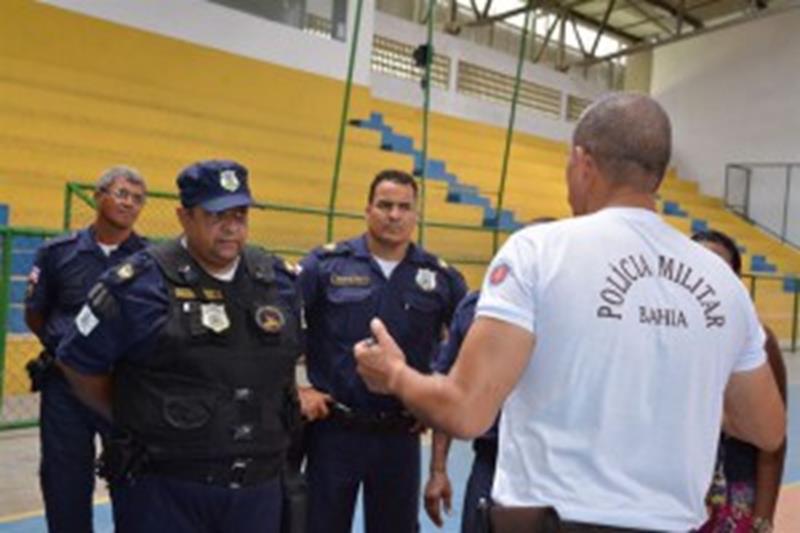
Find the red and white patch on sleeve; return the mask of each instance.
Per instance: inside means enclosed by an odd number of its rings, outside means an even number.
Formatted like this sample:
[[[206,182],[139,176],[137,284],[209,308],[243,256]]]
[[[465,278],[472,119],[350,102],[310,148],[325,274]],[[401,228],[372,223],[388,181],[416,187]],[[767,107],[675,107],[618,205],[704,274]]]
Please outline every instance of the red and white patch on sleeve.
[[[489,279],[491,285],[498,285],[503,282],[506,278],[511,269],[507,264],[500,264],[493,268],[490,274]]]
[[[40,269],[39,267],[34,265],[31,270],[28,276],[28,282],[33,285],[37,284],[39,280],[40,273]]]

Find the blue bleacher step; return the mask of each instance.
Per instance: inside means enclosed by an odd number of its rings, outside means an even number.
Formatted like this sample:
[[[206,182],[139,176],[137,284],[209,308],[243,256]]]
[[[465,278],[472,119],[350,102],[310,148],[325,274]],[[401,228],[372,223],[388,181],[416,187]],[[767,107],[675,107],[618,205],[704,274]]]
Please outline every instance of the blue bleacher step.
[[[373,112],[370,115],[369,119],[365,120],[357,119],[348,121],[350,124],[358,127],[380,131],[392,131],[390,127],[383,122],[383,115],[379,113]]]
[[[10,287],[10,303],[24,303],[25,296],[27,288],[27,277],[17,276],[12,276]]]
[[[459,203],[478,206],[484,209],[483,226],[494,227],[498,222],[501,229],[514,231],[524,225],[515,220],[513,212],[504,209],[497,222],[495,211],[491,206],[491,201],[480,193],[479,188],[460,183],[457,176],[447,171],[445,161],[428,158],[426,168],[426,177],[431,179],[444,181],[448,183],[447,201],[453,203]],[[367,120],[354,120],[348,121],[352,126],[376,130],[381,132],[381,149],[411,155],[414,159],[413,172],[415,176],[422,176],[422,152],[414,148],[414,141],[412,137],[395,133],[391,127],[384,122],[382,113],[372,112]]]
[[[7,322],[8,332],[13,333],[27,333],[29,330],[24,320],[24,308],[22,304],[10,304],[7,317]]]
[[[34,262],[36,251],[34,250],[13,250],[11,256],[11,271],[12,275],[20,275],[27,276],[31,270]]]
[[[456,176],[447,172],[446,168],[446,164],[444,161],[428,158],[427,163],[427,168],[426,177],[428,178],[445,181],[452,185],[457,182]],[[415,176],[422,176],[422,153],[419,151],[415,151],[414,158],[414,168],[413,172]]]
[[[666,215],[681,217],[687,217],[689,212],[682,210],[679,203],[674,201],[664,201],[663,205],[662,212]]]
[[[46,239],[40,236],[29,236],[19,235],[14,237],[13,246],[14,251],[31,250],[35,251],[43,244]]]
[[[783,280],[783,291],[791,293],[800,293],[800,274],[785,276]]]
[[[692,233],[696,233],[706,231],[710,228],[709,227],[707,221],[702,219],[692,219],[690,228]]]
[[[769,262],[764,255],[752,255],[751,258],[750,270],[753,272],[759,272],[772,273],[777,272],[777,267]]]
[[[497,219],[496,209],[488,206],[485,210],[483,226],[493,228],[499,226],[500,229],[514,231],[524,226],[523,224],[515,220],[514,213],[511,211],[504,209],[500,212],[499,222]]]

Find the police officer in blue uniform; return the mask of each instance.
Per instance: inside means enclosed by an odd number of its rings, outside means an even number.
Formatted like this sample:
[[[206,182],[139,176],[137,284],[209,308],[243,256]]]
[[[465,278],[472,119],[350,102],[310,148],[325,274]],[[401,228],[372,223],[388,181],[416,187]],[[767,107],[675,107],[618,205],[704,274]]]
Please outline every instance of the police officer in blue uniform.
[[[420,427],[395,398],[370,393],[356,372],[353,351],[354,344],[370,335],[369,320],[377,316],[383,319],[407,354],[416,354],[410,364],[424,372],[429,372],[431,359],[455,307],[466,291],[462,275],[438,258],[410,242],[416,225],[417,184],[408,173],[391,170],[379,173],[371,183],[366,211],[367,231],[363,236],[318,248],[302,261],[301,281],[308,324],[307,370],[311,387],[300,391],[304,414],[309,418],[323,418],[309,427],[306,471],[309,488],[309,532],[314,533],[350,532],[357,491],[363,485],[365,528],[368,533],[408,533],[416,530],[419,504]]]
[[[474,458],[463,501],[461,529],[462,533],[477,533],[483,530],[481,526],[478,505],[480,500],[490,498],[497,457],[499,414],[492,426],[482,435],[473,441]],[[441,512],[442,505],[449,510],[452,491],[447,471],[447,459],[451,438],[444,433],[434,429],[429,477],[425,490],[425,508],[428,515],[437,526],[441,527],[443,523]],[[474,319],[475,309],[480,295],[479,291],[473,291],[464,298],[455,311],[447,340],[442,347],[432,367],[436,373],[447,374],[455,362],[461,346]]]
[[[201,533],[205,532],[276,533],[280,530],[282,495],[280,476],[297,407],[294,368],[301,346],[301,305],[296,285],[296,269],[259,248],[246,246],[249,207],[252,203],[245,167],[231,161],[203,161],[185,168],[177,178],[182,206],[176,211],[185,234],[179,239],[146,249],[105,274],[95,286],[57,354],[59,363],[83,400],[114,422],[115,432],[102,466],[115,492],[114,524],[119,532]]]
[[[40,430],[41,448],[40,481],[49,531],[63,533],[92,531],[92,497],[94,486],[95,436],[108,433],[108,425],[74,396],[63,376],[53,364],[53,355],[86,298],[87,293],[103,272],[144,247],[146,242],[133,232],[133,226],[145,202],[145,184],[140,174],[130,167],[116,166],[105,171],[97,181],[94,196],[96,207],[96,218],[90,226],[74,233],[48,241],[38,251],[29,277],[25,305],[25,318],[29,327],[42,343],[43,350],[39,357],[29,362],[27,366],[32,382],[32,389],[41,391],[40,414]]]

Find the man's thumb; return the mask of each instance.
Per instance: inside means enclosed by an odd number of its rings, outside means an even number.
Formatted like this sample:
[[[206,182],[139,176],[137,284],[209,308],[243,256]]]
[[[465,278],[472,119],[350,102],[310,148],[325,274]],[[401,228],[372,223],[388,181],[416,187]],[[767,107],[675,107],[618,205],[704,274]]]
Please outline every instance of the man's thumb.
[[[379,318],[373,318],[370,323],[370,327],[374,338],[379,345],[387,347],[392,346],[394,342],[384,324]]]

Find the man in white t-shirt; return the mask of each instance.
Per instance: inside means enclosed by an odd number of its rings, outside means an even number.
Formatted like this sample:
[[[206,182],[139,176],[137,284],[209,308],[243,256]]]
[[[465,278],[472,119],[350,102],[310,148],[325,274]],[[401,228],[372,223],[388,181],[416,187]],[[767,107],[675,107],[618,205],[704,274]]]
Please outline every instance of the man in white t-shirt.
[[[475,322],[450,375],[425,377],[413,371],[379,321],[373,321],[374,340],[362,342],[355,350],[360,372],[372,389],[397,395],[419,418],[451,434],[470,438],[487,429],[504,400],[498,463],[492,496],[500,506],[552,506],[562,516],[564,531],[586,531],[597,525],[620,529],[686,531],[702,523],[706,515],[703,500],[712,472],[718,432],[724,416],[726,430],[766,450],[780,446],[785,434],[785,420],[778,392],[763,353],[764,335],[745,289],[722,261],[664,223],[656,213],[654,196],[671,156],[671,128],[667,115],[655,101],[643,95],[617,94],[600,100],[585,111],[575,130],[567,173],[569,202],[577,218],[525,229],[512,236],[493,260],[482,289]]]

